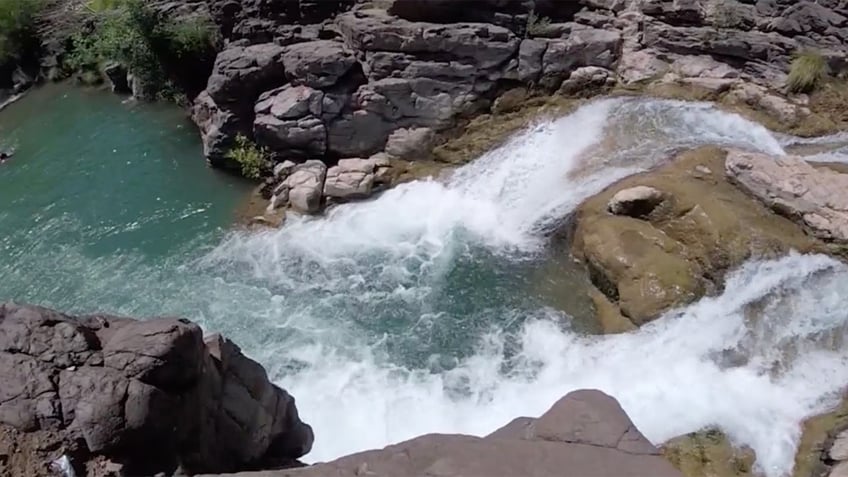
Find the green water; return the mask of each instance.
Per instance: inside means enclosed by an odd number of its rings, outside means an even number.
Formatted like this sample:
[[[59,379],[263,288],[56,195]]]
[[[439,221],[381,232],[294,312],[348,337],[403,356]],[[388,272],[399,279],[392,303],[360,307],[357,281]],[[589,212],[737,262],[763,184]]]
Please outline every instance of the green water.
[[[0,168],[0,301],[13,300],[91,311],[98,305],[84,298],[86,290],[104,285],[93,283],[88,271],[96,269],[98,261],[132,260],[152,269],[162,268],[171,257],[216,244],[233,221],[234,211],[250,185],[205,166],[198,134],[182,110],[173,106],[140,104],[100,91],[78,89],[63,85],[47,85],[0,112],[0,146],[15,149],[15,156]],[[119,308],[124,299],[116,299],[116,303],[102,303],[106,308]]]

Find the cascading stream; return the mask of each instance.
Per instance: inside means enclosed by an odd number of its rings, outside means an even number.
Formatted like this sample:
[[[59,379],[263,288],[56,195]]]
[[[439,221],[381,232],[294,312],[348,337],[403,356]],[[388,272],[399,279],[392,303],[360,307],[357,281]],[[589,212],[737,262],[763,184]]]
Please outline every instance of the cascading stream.
[[[645,99],[605,99],[592,102],[561,119],[539,123],[440,182],[424,180],[398,186],[371,201],[340,206],[318,219],[291,218],[279,231],[232,232],[210,250],[188,242],[166,257],[153,260],[134,250],[91,258],[78,243],[60,238],[79,224],[62,214],[0,238],[0,248],[12,249],[12,260],[0,261],[0,271],[15,278],[0,285],[0,294],[74,310],[105,310],[139,316],[167,313],[195,319],[209,329],[225,333],[263,363],[277,382],[295,395],[303,419],[313,425],[317,438],[309,463],[384,445],[430,432],[489,433],[520,415],[538,415],[566,392],[580,388],[599,388],[615,396],[648,438],[657,443],[708,426],[720,426],[736,444],[752,446],[760,467],[771,477],[788,475],[803,418],[831,406],[848,374],[844,341],[848,316],[848,267],[827,257],[792,255],[776,261],[750,263],[730,276],[726,292],[675,311],[631,334],[612,336],[586,335],[581,317],[557,309],[562,295],[580,295],[581,277],[561,251],[550,246],[546,236],[578,203],[624,176],[656,166],[679,150],[713,143],[782,155],[791,138],[778,138],[759,125],[705,104]],[[68,287],[65,282],[85,275],[87,286]],[[552,292],[541,292],[542,284],[560,280]]]

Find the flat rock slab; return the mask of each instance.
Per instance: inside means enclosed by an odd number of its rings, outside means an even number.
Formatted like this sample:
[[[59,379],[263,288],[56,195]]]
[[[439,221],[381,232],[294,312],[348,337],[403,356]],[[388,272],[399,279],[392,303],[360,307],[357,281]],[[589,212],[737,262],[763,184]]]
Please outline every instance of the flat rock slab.
[[[726,160],[726,172],[729,178],[750,194],[766,204],[774,210],[799,222],[818,238],[842,242],[848,241],[848,174],[843,174],[828,168],[815,168],[801,157],[793,156],[774,157],[764,154],[730,150]]]

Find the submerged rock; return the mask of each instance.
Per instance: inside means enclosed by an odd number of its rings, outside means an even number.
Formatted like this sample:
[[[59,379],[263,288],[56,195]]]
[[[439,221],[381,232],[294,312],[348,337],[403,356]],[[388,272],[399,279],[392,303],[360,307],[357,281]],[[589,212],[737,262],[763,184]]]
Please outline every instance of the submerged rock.
[[[13,475],[39,474],[40,470],[26,465],[42,465],[64,454],[71,455],[73,465],[81,469],[90,461],[111,461],[122,467],[125,475],[153,475],[159,472],[172,473],[178,465],[188,472],[223,472],[290,464],[312,448],[312,428],[300,421],[293,397],[271,383],[261,366],[243,355],[236,345],[216,334],[205,339],[199,326],[184,319],[162,318],[143,321],[105,315],[73,317],[40,307],[8,304],[0,305],[0,416],[0,447],[14,447],[20,467],[10,469]]]

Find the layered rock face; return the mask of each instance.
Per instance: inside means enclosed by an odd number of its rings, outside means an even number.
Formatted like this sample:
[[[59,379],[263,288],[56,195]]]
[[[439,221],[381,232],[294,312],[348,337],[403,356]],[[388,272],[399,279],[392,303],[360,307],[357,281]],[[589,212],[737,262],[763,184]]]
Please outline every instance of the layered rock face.
[[[440,0],[396,0],[384,8],[347,1],[229,2],[206,0],[229,41],[217,60],[205,92],[196,99],[193,116],[203,135],[205,154],[214,165],[235,167],[226,157],[236,134],[244,134],[271,151],[276,162],[320,160],[329,167],[344,158],[367,158],[381,151],[402,159],[428,159],[439,132],[456,127],[464,117],[487,111],[501,91],[518,85],[571,95],[648,80],[687,85],[730,94],[735,101],[763,109],[787,122],[799,122],[810,113],[803,105],[775,97],[768,88],[782,87],[792,53],[811,45],[822,50],[836,71],[845,63],[848,8],[838,2],[762,0],[755,4],[720,0],[578,0],[567,2],[544,0],[477,0],[469,3]],[[392,147],[397,131],[417,131],[405,137],[404,147]],[[267,184],[269,192],[284,179],[278,178]]]
[[[561,476],[566,477],[681,477],[681,475],[636,428],[615,399],[595,389],[570,392],[539,418],[520,417],[485,438],[460,435],[426,435],[378,450],[364,452],[344,457],[334,461],[301,469],[250,474],[254,477],[327,477],[360,476],[387,477],[437,475],[445,477],[475,476],[502,477],[522,476],[535,477]]]
[[[222,472],[290,465],[311,449],[313,437],[311,428],[299,420],[294,398],[270,382],[261,366],[243,355],[236,345],[216,334],[205,339],[199,326],[185,320],[164,318],[142,321],[103,315],[73,317],[40,307],[3,304],[0,309],[0,475],[49,475],[47,464],[65,454],[79,475],[153,475],[163,471],[169,475],[179,467],[187,473]]]

